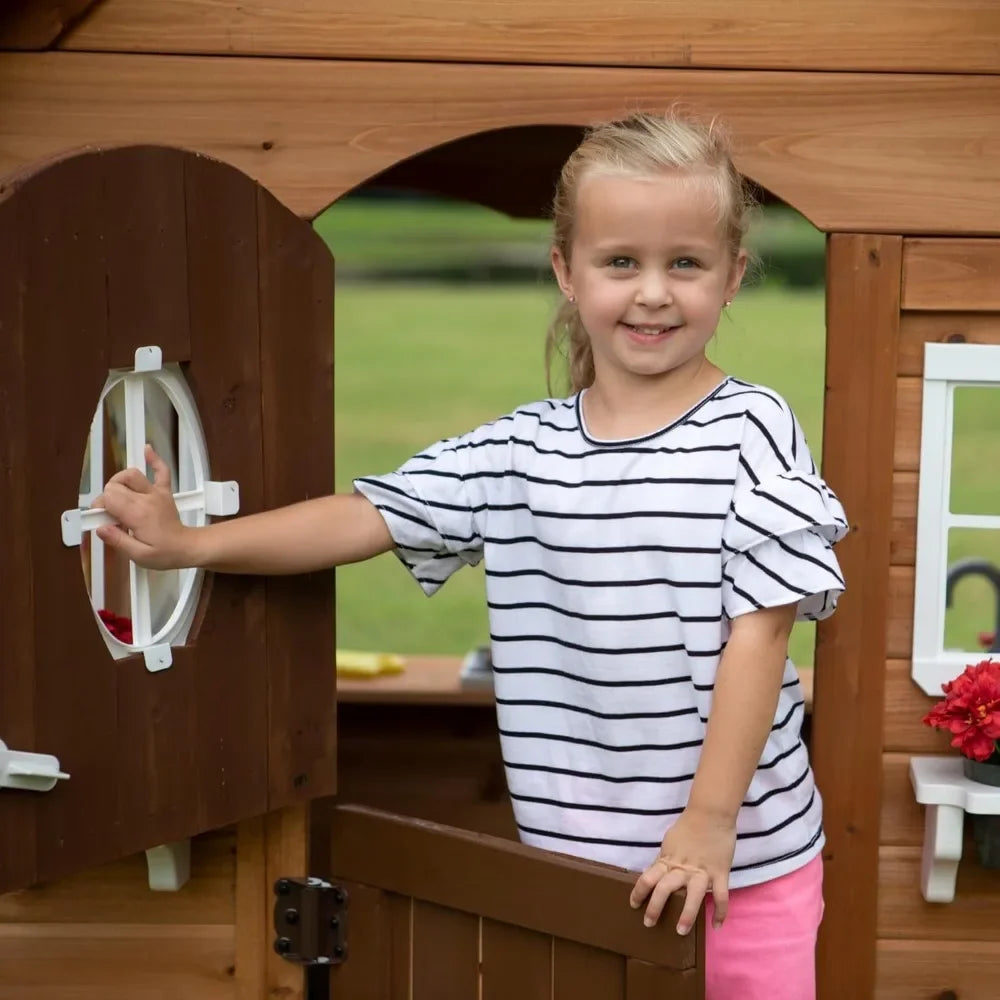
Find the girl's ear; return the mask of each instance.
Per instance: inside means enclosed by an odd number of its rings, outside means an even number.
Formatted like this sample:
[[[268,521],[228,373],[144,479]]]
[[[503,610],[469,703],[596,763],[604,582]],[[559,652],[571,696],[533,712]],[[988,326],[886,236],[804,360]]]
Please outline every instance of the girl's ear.
[[[748,254],[746,250],[741,248],[738,252],[732,264],[725,292],[725,299],[730,302],[736,295],[739,290],[746,271],[748,260]]]
[[[552,246],[550,253],[550,259],[552,268],[558,284],[562,292],[568,300],[573,300],[574,295],[570,273],[569,265],[561,251],[558,247]]]

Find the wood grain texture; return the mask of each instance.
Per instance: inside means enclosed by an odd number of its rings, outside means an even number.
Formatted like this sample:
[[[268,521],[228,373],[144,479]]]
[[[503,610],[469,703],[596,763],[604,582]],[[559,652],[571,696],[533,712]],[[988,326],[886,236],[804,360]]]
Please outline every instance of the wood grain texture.
[[[25,360],[29,336],[23,314],[27,283],[22,245],[21,203],[4,194],[0,187],[0,369],[5,375],[0,381],[0,524],[6,525],[6,543],[0,547],[0,580],[15,581],[31,579],[31,542],[29,530],[30,491],[22,470],[29,467],[27,416],[29,390]],[[0,606],[0,635],[4,636],[5,656],[0,668],[0,736],[11,749],[39,750],[35,740],[35,662],[33,620],[36,597],[31,586],[8,586]],[[6,790],[0,812],[0,872],[7,873],[2,882],[10,886],[26,886],[37,880],[35,805],[33,793]]]
[[[914,4],[899,0],[880,0],[876,13],[861,0],[845,0],[840,4],[808,2],[780,12],[769,0],[746,0],[737,8],[725,0],[706,0],[695,7],[671,0],[614,8],[593,0],[576,3],[570,16],[558,0],[468,3],[463,0],[435,0],[417,5],[400,0],[383,0],[376,6],[356,0],[307,0],[293,4],[267,0],[107,0],[65,43],[73,48],[163,52],[170,51],[328,56],[352,58],[648,65],[653,66],[801,69],[854,69],[996,73],[1000,67],[1000,15],[990,0],[963,0]]]
[[[967,848],[959,868],[955,899],[947,905],[925,903],[920,892],[920,848],[884,846],[879,851],[879,883],[878,938],[900,940],[945,940],[989,943],[996,944],[996,928],[1000,919],[1000,870],[982,868]]]
[[[907,376],[898,378],[895,396],[896,402],[896,436],[892,460],[893,468],[899,471],[918,472],[920,457],[920,437],[922,421],[922,379]]]
[[[915,574],[914,566],[891,566],[888,573],[887,584],[887,657],[897,659],[910,659],[912,654]]]
[[[922,376],[924,368],[924,344],[929,342],[936,343],[956,343],[995,344],[1000,343],[1000,314],[985,312],[934,312],[904,312],[901,317],[900,334],[899,375],[904,376]]]
[[[625,983],[626,961],[622,956],[603,950],[556,938],[553,949],[553,991],[552,1000],[625,1000]]]
[[[266,191],[257,190],[259,284],[253,299],[259,302],[261,424],[253,442],[263,450],[263,506],[269,510],[333,491],[333,261],[319,236]],[[268,799],[271,809],[335,793],[336,787],[336,739],[333,571],[266,579]]]
[[[889,567],[892,514],[892,460],[902,239],[889,237],[833,235],[827,245],[827,354],[823,462],[824,476],[835,486],[846,508],[853,531],[837,548],[848,586],[837,613],[818,627],[812,747],[815,768],[826,811],[827,914],[820,935],[817,969],[821,1000],[872,994],[873,986],[881,773],[871,765],[880,755],[882,740],[887,597],[884,586]]]
[[[661,108],[675,99],[725,116],[738,137],[737,163],[746,174],[801,211],[822,230],[904,233],[1000,233],[1000,157],[982,157],[983,141],[1000,132],[1000,77],[898,76],[889,74],[729,72],[527,66],[438,65],[243,58],[144,56],[56,52],[0,56],[0,175],[85,142],[153,142],[203,151],[229,162],[254,177],[296,213],[311,219],[331,202],[392,165],[432,147],[472,133],[523,125],[580,125],[621,114],[624,108]],[[519,184],[517,170],[510,170],[509,184]],[[509,162],[517,164],[520,153],[512,147]]]
[[[254,817],[237,823],[234,899],[235,944],[234,981],[237,1000],[257,1000],[266,995],[266,958],[271,945],[268,923],[271,913],[272,888],[267,882],[267,858],[266,821],[264,817]]]
[[[912,310],[938,310],[986,311],[1000,309],[1000,240],[935,240],[907,239],[904,245],[902,308]]]
[[[34,629],[33,665],[4,663],[4,669],[34,670],[35,746],[25,748],[55,754],[71,779],[32,802],[36,817],[38,877],[48,879],[118,856],[118,714],[114,666],[100,634],[84,583],[79,549],[63,546],[59,528],[61,512],[77,504],[86,435],[109,368],[102,156],[95,152],[52,164],[28,179],[10,196],[21,205],[23,275],[27,283],[22,315],[26,334],[23,362],[26,393],[25,453],[29,460],[27,536],[31,547],[31,576],[17,584],[34,589],[34,619],[17,627]],[[0,889],[12,887],[6,872],[0,872]],[[5,796],[0,798],[0,826],[4,825]]]
[[[330,862],[337,876],[467,912],[679,969],[695,968],[702,932],[700,922],[698,932],[681,939],[673,930],[680,912],[680,901],[672,899],[662,920],[653,931],[642,926],[641,912],[630,909],[627,899],[635,878],[630,873],[494,838],[394,816],[359,807],[339,805],[334,812]]]
[[[892,473],[892,520],[890,544],[890,559],[894,566],[915,566],[916,544],[916,526],[918,491],[918,476],[916,472],[902,471]]]
[[[887,753],[882,756],[882,793],[880,831],[880,842],[882,846],[919,846],[923,843],[924,807],[917,803],[909,776],[910,754]]]
[[[6,0],[0,15],[0,49],[27,50],[38,50],[47,48],[59,42],[69,27],[85,15],[88,9],[94,5],[95,0]]]
[[[553,939],[549,936],[507,923],[484,919],[481,926],[481,956],[482,1000],[551,1000]]]
[[[961,1000],[993,1000],[996,995],[996,972],[1000,965],[1000,944],[993,942],[934,941],[930,940],[908,941],[880,940],[877,945],[877,980],[875,1000],[941,1000],[946,997]]]
[[[936,699],[924,694],[911,678],[911,661],[907,659],[888,659],[885,668],[885,704],[883,738],[883,746],[886,751],[920,754],[950,753],[954,752],[949,748],[947,735],[922,724],[921,720],[930,709]]]
[[[478,995],[479,975],[480,920],[476,916],[415,898],[412,913],[412,1000],[467,1000]]]
[[[700,979],[693,970],[681,971],[670,969],[635,959],[628,959],[626,966],[626,1000],[661,1000],[668,997],[672,1000],[703,1000],[704,992]]]

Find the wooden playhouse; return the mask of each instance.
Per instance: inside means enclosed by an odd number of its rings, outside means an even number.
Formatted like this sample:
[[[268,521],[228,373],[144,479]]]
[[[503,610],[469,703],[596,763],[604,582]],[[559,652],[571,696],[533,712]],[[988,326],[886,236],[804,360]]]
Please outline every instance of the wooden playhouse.
[[[346,692],[340,713],[340,797],[331,579],[177,578],[178,603],[157,619],[158,582],[124,567],[134,606],[148,609],[130,647],[96,624],[92,596],[113,579],[80,578],[85,500],[101,473],[101,400],[120,392],[129,455],[157,399],[191,418],[172,432],[191,518],[240,509],[247,512],[330,489],[333,266],[307,222],[337,198],[364,185],[387,184],[467,198],[519,216],[544,213],[555,170],[587,122],[679,101],[723,114],[740,138],[740,169],[829,234],[824,471],[843,499],[855,530],[839,549],[850,591],[818,635],[811,741],[827,819],[827,907],[818,962],[823,1000],[992,1000],[1000,994],[1000,876],[977,865],[952,800],[917,804],[911,757],[955,753],[921,722],[935,684],[959,671],[937,631],[945,602],[940,539],[949,526],[1000,531],[1000,506],[955,518],[926,485],[944,482],[953,386],[996,383],[1000,332],[1000,7],[992,0],[655,1],[618,8],[604,3],[376,0],[17,0],[0,10],[0,521],[8,540],[0,549],[0,738],[28,774],[0,773],[0,998],[191,998],[197,1000],[276,998],[692,998],[701,996],[701,934],[679,941],[665,926],[649,933],[625,904],[629,877],[487,836],[508,831],[488,695],[465,696],[443,681],[370,698]],[[84,451],[93,476],[79,480]]]

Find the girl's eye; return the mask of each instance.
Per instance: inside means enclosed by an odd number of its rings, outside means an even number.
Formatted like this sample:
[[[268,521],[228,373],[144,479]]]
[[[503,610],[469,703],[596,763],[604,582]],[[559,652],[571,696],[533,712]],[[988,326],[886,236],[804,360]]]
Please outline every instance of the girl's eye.
[[[624,256],[617,257],[609,258],[608,265],[611,267],[617,269],[626,269],[634,266],[635,262],[633,258]]]
[[[674,263],[674,267],[681,269],[697,268],[699,265],[698,261],[692,258],[678,258]]]

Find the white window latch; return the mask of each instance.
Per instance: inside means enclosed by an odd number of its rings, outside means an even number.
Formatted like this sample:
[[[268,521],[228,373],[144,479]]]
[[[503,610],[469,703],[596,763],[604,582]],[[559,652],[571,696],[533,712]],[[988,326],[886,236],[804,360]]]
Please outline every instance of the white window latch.
[[[61,780],[68,780],[70,775],[61,771],[58,759],[52,755],[21,751],[9,750],[4,742],[0,739],[0,789],[5,788],[44,792],[49,791]]]

